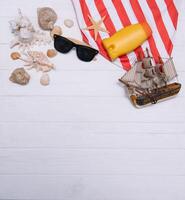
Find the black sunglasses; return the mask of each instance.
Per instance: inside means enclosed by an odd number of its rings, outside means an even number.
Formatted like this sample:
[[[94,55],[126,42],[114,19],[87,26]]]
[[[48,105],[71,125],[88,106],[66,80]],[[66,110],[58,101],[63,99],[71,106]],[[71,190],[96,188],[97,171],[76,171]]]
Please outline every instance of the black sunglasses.
[[[95,56],[99,53],[99,51],[88,46],[82,45],[77,44],[66,38],[58,35],[54,35],[54,46],[56,50],[63,54],[68,53],[71,49],[75,47],[76,49],[77,55],[79,59],[83,61],[88,62],[92,61]]]

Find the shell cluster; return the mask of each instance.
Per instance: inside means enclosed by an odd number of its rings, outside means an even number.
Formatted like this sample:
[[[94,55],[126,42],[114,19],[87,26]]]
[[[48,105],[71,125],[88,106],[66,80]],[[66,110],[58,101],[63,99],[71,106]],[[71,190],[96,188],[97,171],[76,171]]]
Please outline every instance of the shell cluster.
[[[35,29],[32,24],[28,17],[24,16],[19,8],[18,13],[18,17],[15,18],[17,19],[12,20],[9,22],[11,30],[11,31],[14,35],[14,39],[12,40],[10,44],[10,48],[12,48],[16,46],[18,46],[24,50],[31,47],[32,46],[38,44],[47,44],[51,42],[51,38],[48,37],[45,33],[35,30]]]
[[[10,77],[10,81],[22,85],[28,84],[30,79],[30,75],[26,71],[34,68],[37,71],[41,71],[42,75],[40,79],[40,83],[45,86],[50,84],[50,78],[48,72],[54,69],[54,64],[50,62],[49,58],[53,58],[57,55],[57,51],[54,49],[48,49],[46,55],[42,52],[38,51],[32,51],[31,48],[34,45],[48,44],[52,41],[51,38],[53,38],[54,34],[59,35],[63,35],[62,28],[59,26],[55,25],[56,21],[57,21],[58,17],[56,13],[52,8],[48,7],[37,8],[37,13],[38,23],[41,29],[45,31],[50,31],[50,35],[40,31],[35,29],[29,18],[22,14],[20,8],[18,11],[18,16],[13,20],[9,21],[11,31],[14,35],[14,39],[11,41],[10,48],[17,46],[23,51],[19,52],[12,52],[10,56],[11,56],[12,60],[20,60],[24,62],[24,68],[19,68],[13,71]],[[69,28],[74,26],[73,20],[69,19],[64,19],[64,25]]]
[[[44,73],[43,74],[41,77],[40,82],[42,85],[48,85],[50,81],[49,76],[47,73],[53,69],[54,69],[54,64],[50,62],[50,61],[46,55],[42,52],[36,51],[26,51],[28,52],[24,52],[21,54],[18,52],[14,52],[11,54],[11,58],[14,60],[18,60],[18,59],[24,62],[24,66],[29,70],[34,68],[36,71],[40,71]],[[20,69],[16,71],[14,71],[10,78],[11,81],[14,82],[18,83],[22,85],[20,80],[22,80],[21,77],[24,78],[21,75],[25,74],[25,78],[29,78],[28,77],[25,70],[22,67],[20,71]]]

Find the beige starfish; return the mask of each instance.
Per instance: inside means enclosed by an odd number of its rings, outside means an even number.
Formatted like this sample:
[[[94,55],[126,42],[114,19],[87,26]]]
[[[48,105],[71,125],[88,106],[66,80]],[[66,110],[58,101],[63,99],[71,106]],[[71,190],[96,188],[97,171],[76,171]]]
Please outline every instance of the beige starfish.
[[[94,30],[95,40],[96,42],[98,34],[99,31],[108,33],[108,32],[105,28],[101,27],[102,24],[106,16],[105,16],[98,21],[95,21],[92,17],[88,16],[92,24],[91,26],[84,28],[84,30]]]

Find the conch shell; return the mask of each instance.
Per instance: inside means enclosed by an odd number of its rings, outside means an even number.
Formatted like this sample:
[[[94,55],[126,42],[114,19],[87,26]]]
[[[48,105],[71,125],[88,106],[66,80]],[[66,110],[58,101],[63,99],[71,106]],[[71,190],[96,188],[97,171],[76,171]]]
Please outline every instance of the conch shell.
[[[44,8],[38,8],[37,11],[38,18],[38,22],[40,26],[43,30],[52,30],[54,28],[54,24],[56,23],[58,17],[57,16],[56,12],[51,8],[47,7],[42,7]]]

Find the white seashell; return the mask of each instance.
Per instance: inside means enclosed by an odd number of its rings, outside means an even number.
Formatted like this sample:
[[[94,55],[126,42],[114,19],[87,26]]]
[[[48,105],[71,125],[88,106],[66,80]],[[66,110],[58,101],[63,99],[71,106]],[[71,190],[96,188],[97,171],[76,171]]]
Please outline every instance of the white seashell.
[[[54,26],[54,25],[56,22],[58,17],[57,16],[56,12],[51,8],[47,7],[42,7],[44,8],[39,8],[37,9],[38,17],[38,22],[40,26],[43,30],[52,30]]]
[[[33,40],[34,34],[35,33],[30,31],[26,28],[21,28],[23,29],[20,29],[19,37],[19,41],[23,42],[24,43],[31,43]]]
[[[49,85],[50,81],[49,75],[47,73],[43,73],[43,74],[40,79],[40,81],[41,85],[45,86]]]
[[[67,20],[64,20],[64,25],[69,28],[70,28],[74,26],[74,24],[73,20],[69,19],[65,19]]]
[[[12,48],[18,45],[18,47],[24,50],[33,46],[34,45],[41,43],[42,44],[51,42],[51,38],[49,38],[46,34],[35,30],[32,23],[31,22],[28,17],[27,17],[23,15],[19,9],[19,16],[13,20],[12,20],[9,22],[11,30],[11,31],[14,35],[15,38],[11,41],[10,46]]]
[[[62,35],[62,30],[60,26],[54,26],[53,30],[50,32],[51,38],[52,36],[52,39],[55,34],[58,35]]]

